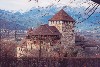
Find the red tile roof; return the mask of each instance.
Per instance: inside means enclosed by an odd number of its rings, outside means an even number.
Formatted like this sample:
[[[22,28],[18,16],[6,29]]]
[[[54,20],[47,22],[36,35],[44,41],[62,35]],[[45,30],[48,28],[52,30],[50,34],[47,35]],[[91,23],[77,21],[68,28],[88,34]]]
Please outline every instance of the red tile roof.
[[[52,17],[49,21],[60,21],[58,20],[67,21],[74,21],[72,22],[76,21],[70,16],[62,9],[63,10],[61,10]]]
[[[61,34],[56,27],[47,25],[47,24],[43,25],[42,25],[37,28],[36,27],[33,31],[29,32],[33,35],[61,35]]]

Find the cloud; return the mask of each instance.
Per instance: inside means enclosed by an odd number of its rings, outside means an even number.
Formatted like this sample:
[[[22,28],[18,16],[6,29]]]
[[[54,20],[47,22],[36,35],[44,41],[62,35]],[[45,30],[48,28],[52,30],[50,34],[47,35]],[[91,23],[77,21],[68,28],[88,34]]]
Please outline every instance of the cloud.
[[[0,9],[12,11],[16,11],[25,12],[29,10],[34,7],[36,8],[41,7],[46,7],[53,4],[59,6],[65,6],[66,5],[72,7],[85,7],[89,6],[89,4],[85,2],[91,2],[87,0],[59,0],[61,1],[57,0],[39,0],[38,3],[34,0],[31,0],[29,3],[29,0],[0,0]],[[81,4],[83,5],[80,5]]]
[[[27,0],[8,0],[10,1],[6,0],[0,0],[0,9],[12,11],[21,11],[21,10],[25,11],[32,8],[33,5],[31,3],[29,4]]]

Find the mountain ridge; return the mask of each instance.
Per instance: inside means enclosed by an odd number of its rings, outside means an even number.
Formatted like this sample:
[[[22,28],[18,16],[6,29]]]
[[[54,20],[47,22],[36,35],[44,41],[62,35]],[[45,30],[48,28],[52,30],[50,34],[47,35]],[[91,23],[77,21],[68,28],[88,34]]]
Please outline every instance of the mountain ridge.
[[[47,8],[43,9],[45,8],[32,8],[30,11],[23,13],[18,12],[14,13],[8,11],[2,10],[0,10],[0,18],[8,20],[9,22],[13,22],[13,21],[17,24],[22,25],[20,26],[25,26],[26,28],[35,27],[41,24],[42,23],[43,24],[47,24],[49,19],[56,13],[61,9],[62,9],[62,7],[50,6],[52,7],[45,9]],[[85,16],[84,12],[85,8],[84,7],[82,8],[76,8],[78,9],[75,8],[67,7],[63,9],[72,17],[77,21],[75,22],[81,22],[75,25],[78,27],[75,29],[89,30],[94,28],[92,27],[100,26],[98,25],[97,21],[98,23],[100,19],[99,18],[100,16],[97,12],[95,13],[88,19],[83,22],[80,21],[85,20],[83,19],[87,18],[87,15],[85,18],[84,14]],[[97,23],[97,24],[93,24],[96,23]]]

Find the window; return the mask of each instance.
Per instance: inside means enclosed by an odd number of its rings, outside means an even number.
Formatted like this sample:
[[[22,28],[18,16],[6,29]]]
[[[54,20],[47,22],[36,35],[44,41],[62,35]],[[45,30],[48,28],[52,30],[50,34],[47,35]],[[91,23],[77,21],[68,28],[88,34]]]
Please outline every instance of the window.
[[[71,31],[74,32],[74,30]]]
[[[34,44],[36,44],[36,41],[34,41]]]

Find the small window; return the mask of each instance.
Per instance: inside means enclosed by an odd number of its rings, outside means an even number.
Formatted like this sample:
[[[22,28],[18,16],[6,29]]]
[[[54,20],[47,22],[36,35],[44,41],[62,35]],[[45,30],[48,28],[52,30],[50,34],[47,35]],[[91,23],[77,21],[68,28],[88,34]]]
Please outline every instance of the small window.
[[[22,52],[22,47],[21,50]]]
[[[36,41],[34,41],[34,44],[36,44]]]
[[[74,32],[74,30],[71,31]]]
[[[53,43],[50,43],[50,46],[53,46]]]

